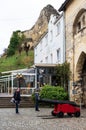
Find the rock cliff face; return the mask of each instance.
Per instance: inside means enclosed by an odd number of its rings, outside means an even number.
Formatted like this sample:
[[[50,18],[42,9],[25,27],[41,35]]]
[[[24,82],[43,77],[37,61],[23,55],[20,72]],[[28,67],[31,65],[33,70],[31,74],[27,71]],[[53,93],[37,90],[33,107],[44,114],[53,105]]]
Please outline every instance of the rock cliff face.
[[[39,17],[38,18],[38,19],[33,27],[29,30],[28,30],[21,32],[25,35],[26,39],[31,38],[32,38],[33,42],[31,43],[30,44],[31,47],[35,45],[36,43],[47,30],[48,26],[48,24],[51,14],[53,14],[57,16],[59,15],[59,14],[56,9],[55,9],[50,5],[46,5],[48,6],[44,7],[40,13]]]

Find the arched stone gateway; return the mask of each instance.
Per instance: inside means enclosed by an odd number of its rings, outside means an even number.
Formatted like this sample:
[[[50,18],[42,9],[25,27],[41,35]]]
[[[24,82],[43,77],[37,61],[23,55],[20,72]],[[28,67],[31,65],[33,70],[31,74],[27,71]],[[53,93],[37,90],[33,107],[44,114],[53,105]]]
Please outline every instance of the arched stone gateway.
[[[73,45],[73,56],[72,60],[73,64],[71,67],[71,70],[73,74],[73,84],[72,88],[73,92],[71,95],[73,94],[73,100],[77,102],[79,105],[81,101],[83,106],[84,104],[86,107],[86,10],[83,6],[80,10],[78,10],[74,16],[75,16],[72,22],[72,29],[71,33],[73,30],[73,37],[72,35]]]
[[[71,76],[69,88],[70,96],[70,100],[74,100],[75,102],[75,96],[77,96],[77,91],[81,90],[80,91],[83,103],[84,104],[86,105],[86,101],[85,97],[86,97],[85,93],[86,93],[85,87],[86,73],[86,41],[86,0],[66,0],[59,9],[59,11],[64,11],[65,23],[66,30],[64,31],[66,32],[65,35],[66,39],[65,44],[66,42],[66,59],[70,64]],[[74,91],[75,88],[79,89],[76,91]],[[78,99],[77,97],[77,101],[79,101]],[[78,94],[79,96],[79,91]],[[80,97],[79,99],[81,99]]]
[[[76,68],[76,72],[78,76],[77,78],[79,79],[75,82],[77,82],[77,86],[79,87],[75,87],[78,89],[76,90],[79,97],[79,99],[80,97],[83,104],[84,105],[86,106],[86,53],[82,52],[78,60]],[[76,96],[76,98],[77,98],[77,97]]]

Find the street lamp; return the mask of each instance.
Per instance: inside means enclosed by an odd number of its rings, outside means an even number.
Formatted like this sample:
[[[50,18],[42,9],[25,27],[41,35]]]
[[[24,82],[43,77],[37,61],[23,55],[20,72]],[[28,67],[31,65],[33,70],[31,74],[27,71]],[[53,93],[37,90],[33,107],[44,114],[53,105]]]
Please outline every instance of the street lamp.
[[[18,86],[16,86],[20,88],[21,86],[22,78],[23,78],[22,74],[17,74],[17,77],[16,75],[18,82]]]

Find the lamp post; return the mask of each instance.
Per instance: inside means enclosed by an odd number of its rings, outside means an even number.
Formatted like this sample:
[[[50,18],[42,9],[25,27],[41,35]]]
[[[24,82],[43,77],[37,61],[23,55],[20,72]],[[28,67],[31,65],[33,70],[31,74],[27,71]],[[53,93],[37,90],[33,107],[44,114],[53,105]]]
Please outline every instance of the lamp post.
[[[22,78],[22,74],[17,74],[17,77],[16,75],[18,83],[17,86],[18,87],[20,88],[21,86]]]

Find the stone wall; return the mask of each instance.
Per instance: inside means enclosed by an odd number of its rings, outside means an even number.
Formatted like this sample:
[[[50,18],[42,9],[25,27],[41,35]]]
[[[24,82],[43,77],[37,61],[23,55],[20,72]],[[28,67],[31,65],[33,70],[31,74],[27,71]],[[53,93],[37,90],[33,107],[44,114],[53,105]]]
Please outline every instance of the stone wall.
[[[78,95],[80,95],[78,88],[81,92],[82,94],[82,85],[80,89],[79,88],[77,84],[78,90],[76,88],[76,93],[78,94],[73,95],[73,92],[72,94],[74,88],[73,83],[74,82],[76,82],[81,79],[80,74],[82,70],[85,58],[86,57],[82,55],[83,51],[85,55],[86,53],[86,30],[84,27],[82,31],[81,29],[80,32],[76,33],[74,33],[75,27],[76,29],[76,24],[75,22],[77,21],[80,15],[82,15],[83,12],[86,8],[86,0],[73,0],[68,6],[66,10],[65,11],[65,15],[66,31],[66,59],[69,63],[70,61],[70,66],[72,74],[71,76],[70,87],[70,98],[71,100],[75,100],[79,101],[80,96]],[[77,20],[76,19],[77,17]]]

